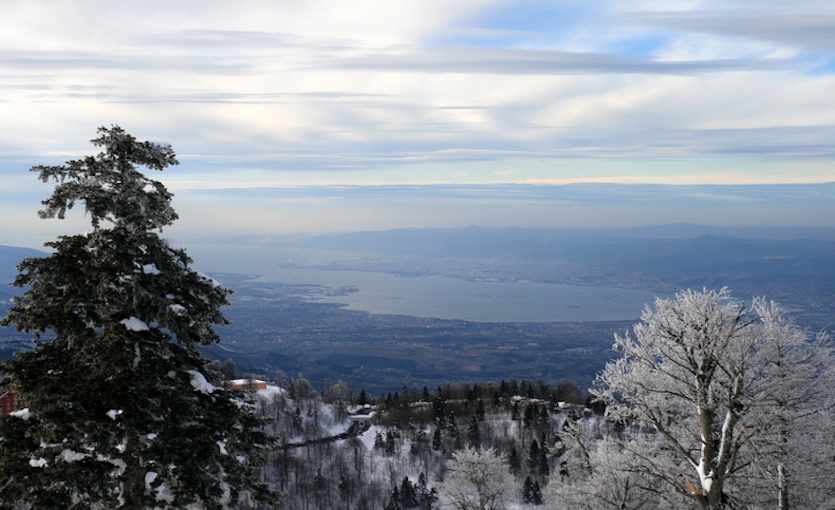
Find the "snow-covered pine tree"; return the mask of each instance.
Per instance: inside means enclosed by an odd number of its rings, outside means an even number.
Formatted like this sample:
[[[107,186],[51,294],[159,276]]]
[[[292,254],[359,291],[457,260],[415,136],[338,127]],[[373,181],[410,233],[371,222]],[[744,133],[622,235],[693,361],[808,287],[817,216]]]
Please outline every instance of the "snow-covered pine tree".
[[[24,259],[14,285],[29,290],[15,300],[3,325],[34,333],[35,348],[1,365],[2,378],[29,404],[28,410],[0,419],[0,507],[43,509],[68,508],[234,508],[244,493],[257,500],[270,500],[274,495],[258,479],[262,453],[270,443],[244,394],[220,387],[221,373],[211,370],[197,348],[220,341],[212,326],[228,323],[220,311],[230,291],[189,267],[191,260],[184,251],[162,240],[159,232],[178,218],[170,204],[172,195],[160,182],[147,178],[136,166],[158,171],[178,163],[170,145],[138,141],[117,126],[101,129],[93,144],[104,148],[103,153],[57,166],[35,166],[42,181],[57,181],[53,195],[43,202],[42,218],[62,217],[77,203],[83,203],[93,229],[83,234],[62,236],[46,245],[53,250],[48,257]]]

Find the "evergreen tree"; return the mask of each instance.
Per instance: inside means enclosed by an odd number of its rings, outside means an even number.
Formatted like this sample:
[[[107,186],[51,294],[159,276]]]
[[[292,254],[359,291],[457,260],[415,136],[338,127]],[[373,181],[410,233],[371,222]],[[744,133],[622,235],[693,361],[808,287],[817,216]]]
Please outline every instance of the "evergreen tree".
[[[433,417],[437,425],[441,427],[446,425],[445,402],[441,395],[440,390],[436,396],[433,400]]]
[[[539,474],[543,477],[548,477],[550,474],[550,468],[549,457],[551,453],[545,434],[543,433],[541,437],[539,452],[539,460],[537,464],[537,469]]]
[[[428,497],[429,493],[426,475],[424,472],[421,472],[418,477],[418,481],[415,485],[415,493],[419,503],[421,503]]]
[[[478,421],[484,421],[485,419],[485,409],[484,400],[479,398],[476,414]]]
[[[523,486],[522,496],[523,503],[532,503],[533,499],[533,482],[530,476],[526,476]]]
[[[392,490],[388,504],[385,506],[384,510],[402,510],[402,505],[401,507],[400,500],[399,491],[397,487],[398,486],[394,486]]]
[[[35,348],[3,363],[0,374],[29,405],[28,413],[0,418],[0,506],[39,508],[184,508],[194,505],[210,509],[237,506],[239,494],[249,493],[257,500],[270,500],[272,495],[256,478],[268,440],[243,393],[219,387],[222,377],[198,352],[198,346],[219,342],[212,325],[228,323],[220,311],[230,291],[189,267],[191,261],[184,250],[169,245],[158,234],[178,218],[170,204],[172,196],[162,183],[145,177],[136,165],[157,171],[178,163],[169,145],[140,142],[117,127],[101,128],[93,144],[104,148],[104,152],[59,166],[34,166],[42,182],[57,181],[53,195],[43,202],[42,218],[63,218],[76,203],[83,203],[93,229],[85,234],[62,236],[46,245],[53,251],[48,257],[24,259],[14,285],[29,290],[16,299],[2,325],[34,333]]]
[[[384,446],[384,450],[385,454],[389,456],[393,456],[396,452],[397,448],[397,444],[394,432],[392,430],[388,430],[386,434]]]
[[[541,465],[541,460],[542,460],[540,447],[538,441],[534,439],[531,443],[529,450],[529,454],[527,460],[528,465],[529,469],[533,472],[537,472]]]
[[[400,502],[402,507],[406,509],[413,508],[419,505],[418,498],[415,486],[411,482],[408,477],[404,477],[400,489]]]
[[[481,436],[477,418],[473,415],[470,421],[467,434],[467,439],[470,447],[475,448],[479,448],[481,441]]]
[[[442,435],[441,428],[436,428],[433,434],[432,443],[432,449],[435,451],[441,451],[443,448],[443,440]]]
[[[510,452],[508,458],[509,469],[514,476],[518,475],[521,470],[521,462],[519,458],[517,449],[516,449],[515,445],[511,445]]]
[[[536,505],[540,505],[544,503],[542,489],[538,481],[534,481],[531,490],[531,498],[530,502]]]
[[[525,428],[530,428],[533,422],[533,406],[528,404],[525,408],[523,418],[523,424]]]

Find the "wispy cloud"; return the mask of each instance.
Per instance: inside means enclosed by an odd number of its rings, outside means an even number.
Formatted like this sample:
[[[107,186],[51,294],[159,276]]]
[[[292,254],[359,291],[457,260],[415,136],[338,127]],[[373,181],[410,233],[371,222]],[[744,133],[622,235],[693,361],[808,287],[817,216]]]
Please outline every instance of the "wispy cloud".
[[[176,189],[275,187],[284,185],[457,184],[616,182],[681,184],[835,182],[835,8],[829,1],[759,2],[753,0],[651,1],[422,0],[390,2],[325,0],[274,2],[258,0],[115,3],[102,0],[35,1],[6,3],[0,23],[0,117],[9,128],[0,133],[0,176],[21,175],[33,164],[55,163],[95,150],[87,144],[98,126],[118,123],[138,137],[172,142],[183,164],[163,176]]]

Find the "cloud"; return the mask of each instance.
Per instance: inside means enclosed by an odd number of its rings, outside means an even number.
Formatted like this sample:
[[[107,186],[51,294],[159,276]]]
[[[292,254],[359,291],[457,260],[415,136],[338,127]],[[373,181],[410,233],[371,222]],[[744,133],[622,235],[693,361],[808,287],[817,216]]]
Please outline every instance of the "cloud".
[[[178,195],[181,224],[177,231],[177,237],[208,235],[193,218],[207,214],[215,226],[211,233],[218,235],[241,233],[262,235],[291,232],[370,230],[397,228],[485,226],[502,227],[611,227],[684,222],[720,226],[802,226],[835,227],[835,182],[824,185],[759,185],[718,186],[640,185],[579,183],[568,185],[485,185],[303,186],[249,189],[223,189],[196,191]],[[235,216],[222,214],[227,204],[234,204],[250,214]]]
[[[835,11],[831,2],[677,1],[562,1],[492,0],[373,2],[304,1],[176,2],[37,1],[9,3],[0,19],[0,114],[9,128],[0,135],[0,176],[16,175],[34,164],[57,163],[95,150],[87,144],[98,126],[117,123],[139,138],[166,140],[174,145],[183,164],[163,177],[177,190],[311,184],[542,183],[589,181],[677,183],[733,183],[822,182],[835,180],[835,101],[835,53],[831,36]]]
[[[737,70],[771,70],[787,65],[789,61],[775,58],[753,59],[723,59],[674,61],[635,56],[599,53],[574,53],[554,51],[481,48],[448,48],[440,51],[412,52],[395,52],[388,54],[370,54],[321,62],[320,67],[335,69],[361,69],[379,71],[402,72],[406,71],[440,73],[500,74],[520,75],[603,74],[688,74]]]
[[[784,13],[761,14],[757,9],[725,11],[680,13],[657,13],[637,15],[632,18],[638,22],[666,29],[719,35],[735,39],[750,39],[778,45],[786,45],[800,51],[813,51],[830,52],[835,50],[835,39],[831,36],[835,30],[835,15],[821,12],[804,14]]]

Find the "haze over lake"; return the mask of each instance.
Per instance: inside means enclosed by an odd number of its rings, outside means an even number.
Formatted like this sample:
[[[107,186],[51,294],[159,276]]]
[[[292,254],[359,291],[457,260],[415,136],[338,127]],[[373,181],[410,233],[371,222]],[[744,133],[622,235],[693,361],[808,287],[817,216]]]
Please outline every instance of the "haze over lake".
[[[549,283],[490,281],[470,281],[456,278],[399,276],[385,273],[288,267],[283,263],[291,252],[283,250],[246,247],[213,246],[209,249],[190,250],[204,271],[259,275],[261,281],[299,285],[316,285],[334,289],[346,289],[337,295],[323,293],[318,299],[323,302],[345,304],[347,309],[365,311],[376,314],[391,314],[418,317],[486,322],[612,321],[637,319],[646,304],[652,303],[658,294],[647,291],[605,287],[577,286]]]
[[[346,271],[287,270],[281,274],[269,277],[271,281],[295,281],[299,283],[319,277],[322,284],[333,285],[337,282],[356,287],[357,291],[345,295],[324,297],[323,302],[346,303],[348,309],[365,311],[377,314],[391,314],[430,318],[487,322],[607,321],[637,319],[645,304],[653,302],[657,294],[650,292],[616,288],[586,287],[546,283],[522,283],[483,281],[477,282],[451,278],[425,278],[396,276],[380,273]]]

